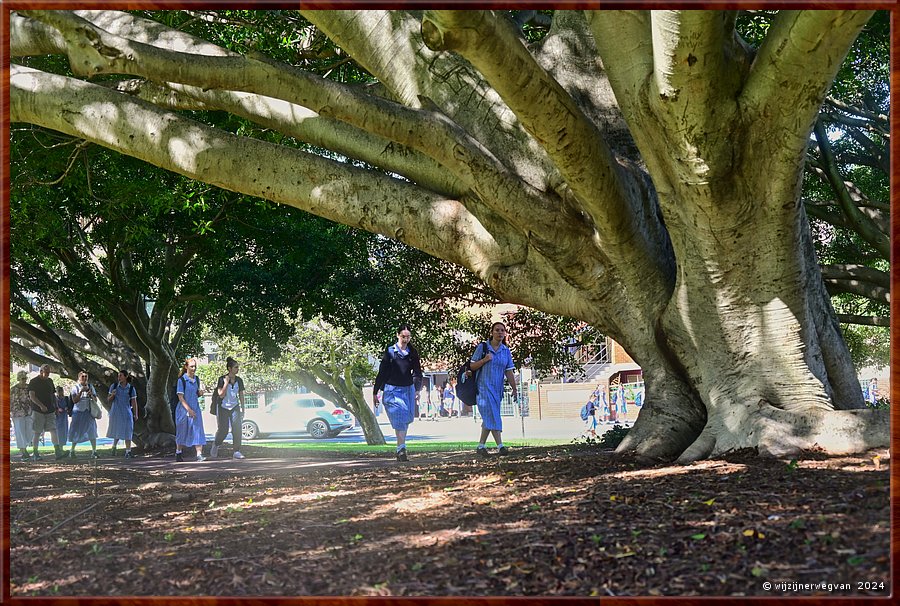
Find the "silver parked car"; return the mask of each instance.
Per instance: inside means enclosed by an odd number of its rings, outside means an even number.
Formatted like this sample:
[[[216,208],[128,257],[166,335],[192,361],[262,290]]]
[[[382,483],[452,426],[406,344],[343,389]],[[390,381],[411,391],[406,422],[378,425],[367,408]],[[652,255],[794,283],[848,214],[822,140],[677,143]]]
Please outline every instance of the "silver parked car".
[[[355,418],[349,411],[337,407],[331,402],[315,394],[284,394],[261,408],[246,410],[242,428],[242,437],[248,441],[270,434],[308,434],[317,439],[332,438],[355,425]]]

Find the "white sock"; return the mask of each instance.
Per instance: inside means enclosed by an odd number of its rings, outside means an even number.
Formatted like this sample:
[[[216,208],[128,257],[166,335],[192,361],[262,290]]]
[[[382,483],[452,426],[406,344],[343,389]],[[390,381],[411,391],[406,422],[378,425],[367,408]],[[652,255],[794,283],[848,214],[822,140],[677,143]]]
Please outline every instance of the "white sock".
[[[182,454],[182,450],[176,450],[176,454]]]

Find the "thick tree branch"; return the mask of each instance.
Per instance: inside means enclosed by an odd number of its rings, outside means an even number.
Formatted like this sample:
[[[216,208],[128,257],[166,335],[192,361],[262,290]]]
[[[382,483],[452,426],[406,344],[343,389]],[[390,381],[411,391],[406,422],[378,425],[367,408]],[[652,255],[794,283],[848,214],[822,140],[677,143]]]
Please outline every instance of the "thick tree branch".
[[[284,65],[241,57],[215,57],[186,55],[135,42],[105,32],[71,13],[31,11],[26,15],[50,22],[72,40],[70,44],[71,62],[88,73],[132,73],[153,80],[170,80],[201,85],[205,88],[227,88],[250,91],[290,101],[350,123],[364,129],[432,154],[440,162],[451,169],[486,200],[496,201],[496,208],[506,220],[521,220],[520,208],[526,204],[533,210],[528,227],[534,229],[541,223],[537,210],[544,207],[544,217],[553,217],[552,206],[535,190],[529,188],[513,175],[477,141],[439,112],[412,110],[382,99],[362,94],[357,90]]]
[[[783,136],[759,140],[769,147],[780,156],[787,150],[789,157],[798,154],[806,147],[808,135],[827,91],[851,45],[874,11],[847,11],[803,10],[779,12],[755,58],[739,100],[745,111],[745,120],[758,126],[765,132],[784,132]],[[773,108],[785,108],[780,111],[772,111]]]
[[[82,339],[65,331],[41,329],[25,321],[13,318],[10,322],[11,335],[40,345],[50,356],[41,355],[22,345],[11,340],[10,345],[14,352],[31,363],[40,365],[46,363],[50,364],[52,372],[74,379],[80,369],[87,369],[95,377],[107,378],[114,373],[110,368],[94,362],[86,353],[91,353],[92,347]],[[107,359],[101,354],[100,359]]]
[[[890,289],[890,273],[862,265],[854,264],[831,264],[820,267],[824,278],[834,280],[854,280],[862,282],[866,282],[886,289]]]
[[[884,327],[890,327],[890,317],[874,316],[868,316],[845,314],[837,314],[837,319],[840,323]]]
[[[857,280],[839,279],[824,279],[825,286],[831,296],[842,293],[853,294],[868,298],[881,303],[890,303],[890,289],[863,282]]]
[[[266,142],[234,136],[166,112],[89,83],[15,66],[11,67],[11,120],[37,124],[83,138],[186,176],[222,188],[295,206],[326,218],[399,239],[436,256],[464,265],[477,273],[495,262],[512,263],[523,254],[523,243],[513,234],[498,229],[496,239],[459,201],[447,199],[395,179]],[[459,234],[471,234],[471,246],[458,247]],[[245,158],[255,158],[256,162],[248,163]]]
[[[555,163],[577,199],[591,215],[600,232],[601,239],[613,243],[631,239],[636,231],[635,216],[641,209],[633,208],[622,184],[624,176],[596,127],[584,114],[565,90],[535,61],[508,20],[484,11],[429,11],[423,19],[422,33],[426,43],[432,50],[450,50],[458,53],[475,66],[514,112],[524,127],[542,146]]]
[[[826,222],[836,227],[853,231],[853,227],[841,211],[839,205],[836,201],[803,200],[808,215]],[[884,210],[880,209],[881,203],[870,202],[859,209],[874,222],[883,233],[889,233],[890,225],[889,209]],[[878,208],[871,207],[876,203]],[[885,258],[878,254],[879,258]]]
[[[821,155],[820,165],[836,195],[842,211],[854,230],[858,234],[885,258],[890,259],[890,240],[886,233],[882,232],[877,225],[858,208],[857,204],[862,194],[857,188],[852,189],[846,185],[841,176],[822,121],[818,120],[815,126],[816,139]]]
[[[732,40],[733,30],[727,28],[726,14],[718,11],[652,11],[651,16],[651,32],[653,43],[653,69],[656,94],[672,103],[684,106],[696,104],[707,108],[714,105],[720,107],[725,106],[725,101],[733,99],[740,85],[743,75],[736,62],[725,52],[727,43]],[[690,112],[699,122],[693,126],[706,131],[712,126],[705,121],[713,121],[715,127],[722,123],[718,112]]]
[[[587,11],[587,18],[594,34],[595,42],[611,85],[624,115],[630,120],[641,112],[644,87],[648,85],[653,73],[654,65],[650,11]]]
[[[45,355],[40,354],[14,340],[10,340],[10,352],[12,356],[23,360],[30,364],[38,366],[45,364],[50,364],[51,371],[62,376],[70,376],[69,372],[63,364],[56,359]]]
[[[849,105],[833,97],[830,96],[825,99],[826,106],[836,109],[837,112],[829,111],[828,115],[839,121],[848,120],[845,124],[854,124],[860,127],[874,130],[883,136],[890,137],[890,126],[888,116],[870,111],[861,107]]]
[[[438,193],[459,198],[467,194],[471,189],[432,158],[418,150],[408,146],[354,127],[343,121],[321,116],[311,109],[281,100],[254,94],[219,90],[210,90],[172,83],[170,90],[180,98],[191,99],[206,106],[223,110],[312,145],[330,150],[404,176],[416,183]]]
[[[30,316],[34,324],[15,317],[10,318],[10,329],[35,342],[41,343],[44,349],[48,350],[65,366],[69,368],[77,366],[80,362],[79,357],[64,343],[55,330],[35,308],[27,298],[16,292],[11,292],[11,304],[16,306]]]
[[[179,65],[180,54],[132,42],[108,33],[73,15],[33,11],[29,16],[50,21],[85,49],[93,45],[103,50],[89,53],[90,69],[96,73],[128,71],[151,79],[159,79],[165,76],[183,82],[203,83],[204,88],[229,87],[259,92],[280,99],[296,97],[301,105],[430,154],[455,174],[508,223],[531,235],[532,243],[551,258],[567,261],[559,266],[571,268],[565,278],[581,284],[588,284],[603,270],[597,258],[586,254],[583,247],[559,248],[557,235],[564,219],[569,229],[580,226],[583,241],[590,239],[590,229],[574,211],[561,218],[557,206],[508,170],[488,149],[439,112],[428,110],[412,110],[385,100],[365,95],[356,90],[286,66],[236,57],[200,57],[173,73],[173,65]],[[487,217],[476,206],[468,205],[483,220]],[[79,63],[77,56],[72,54],[73,65]],[[521,208],[529,208],[529,214],[522,213]],[[211,77],[209,73],[214,68],[217,76]],[[629,212],[621,217],[631,220]]]
[[[310,10],[302,13],[333,41],[352,56],[382,83],[389,97],[413,108],[430,107],[430,102],[488,148],[524,181],[540,190],[555,186],[557,179],[546,177],[556,171],[552,163],[519,125],[517,117],[476,70],[465,60],[452,53],[435,53],[422,44],[420,18],[402,11],[324,11]],[[528,149],[527,153],[514,152],[512,158],[508,158],[509,150]]]

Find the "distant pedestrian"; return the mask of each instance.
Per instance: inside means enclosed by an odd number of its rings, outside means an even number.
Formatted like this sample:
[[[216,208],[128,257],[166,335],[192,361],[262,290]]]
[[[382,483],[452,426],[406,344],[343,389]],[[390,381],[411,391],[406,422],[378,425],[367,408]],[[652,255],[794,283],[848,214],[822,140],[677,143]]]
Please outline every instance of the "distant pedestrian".
[[[217,422],[217,431],[210,454],[212,458],[217,458],[219,446],[223,443],[230,426],[234,451],[232,455],[234,459],[245,459],[244,455],[240,452],[242,436],[242,422],[244,411],[244,384],[242,378],[236,374],[240,371],[239,363],[229,356],[226,361],[227,373],[218,379],[216,388],[219,401],[216,414]]]
[[[66,455],[64,447],[68,440],[68,435],[69,417],[71,409],[71,400],[69,396],[65,395],[64,389],[60,384],[56,388],[56,400],[55,419],[58,441],[62,448],[63,455]]]
[[[588,435],[593,437],[597,436],[596,430],[598,422],[597,417],[598,409],[596,397],[592,394],[585,406],[586,419],[584,419],[585,425],[583,435]]]
[[[866,402],[868,406],[873,407],[877,406],[878,396],[878,383],[876,378],[872,378],[869,382],[866,397]]]
[[[447,381],[444,387],[442,395],[442,403],[444,408],[447,412],[448,417],[453,417],[455,412],[458,417],[459,413],[455,405],[455,396],[452,379]]]
[[[609,408],[610,412],[609,417],[610,422],[615,425],[618,420],[618,393],[617,388],[619,381],[617,377],[610,385],[609,392]]]
[[[477,387],[476,406],[482,418],[482,429],[476,452],[478,456],[488,456],[486,442],[488,435],[492,435],[497,445],[499,455],[508,455],[508,449],[502,442],[502,431],[501,404],[504,394],[504,377],[511,387],[513,399],[518,399],[514,373],[514,362],[509,347],[505,344],[507,333],[506,326],[501,322],[495,322],[491,328],[490,340],[478,345],[470,361],[471,374],[477,373]]]
[[[176,462],[183,462],[183,448],[190,446],[195,447],[197,461],[201,462],[207,460],[202,454],[202,449],[206,442],[201,410],[199,404],[199,397],[204,394],[200,380],[196,375],[197,361],[193,358],[188,358],[184,364],[181,375],[176,383],[176,393],[180,403],[176,408]]]
[[[643,404],[644,394],[644,387],[642,383],[635,392],[634,399],[634,403],[636,408],[640,408]]]
[[[134,422],[138,415],[137,396],[136,390],[129,380],[129,374],[124,370],[119,370],[116,382],[110,386],[108,394],[108,402],[111,402],[107,438],[113,438],[112,455],[116,456],[117,446],[120,439],[125,441],[125,458],[129,459],[134,457],[131,451],[134,429]]]
[[[29,461],[31,457],[28,452],[27,447],[32,444],[34,435],[32,423],[32,411],[31,400],[28,392],[27,373],[24,369],[17,372],[17,383],[10,388],[10,415],[15,435],[16,446],[21,454],[21,461]]]
[[[602,423],[608,423],[610,419],[610,405],[606,395],[605,390],[601,390],[599,394],[600,400],[600,414]]]
[[[410,344],[411,332],[407,325],[402,325],[397,332],[397,343],[388,347],[381,360],[373,388],[373,397],[377,399],[377,393],[383,389],[382,404],[397,437],[397,449],[396,456],[398,461],[407,461],[406,437],[409,425],[415,417],[415,410],[423,380],[420,358],[416,349]]]
[[[71,446],[69,456],[74,459],[76,445],[81,442],[89,441],[92,449],[91,458],[98,458],[96,451],[97,429],[96,421],[91,412],[92,402],[97,398],[96,389],[88,382],[89,377],[87,371],[81,370],[78,376],[78,381],[73,387],[70,394],[73,405],[72,419],[69,427],[68,436]]]
[[[32,407],[32,424],[34,433],[33,440],[33,457],[36,461],[42,459],[38,451],[38,444],[45,431],[50,433],[52,443],[55,451],[56,459],[63,459],[63,450],[59,444],[56,426],[56,390],[53,382],[50,378],[50,364],[45,364],[40,367],[39,374],[30,381],[28,386]]]
[[[620,416],[623,423],[627,426],[628,422],[627,415],[627,401],[624,386],[621,382],[617,388],[617,403],[619,408],[618,411]]]

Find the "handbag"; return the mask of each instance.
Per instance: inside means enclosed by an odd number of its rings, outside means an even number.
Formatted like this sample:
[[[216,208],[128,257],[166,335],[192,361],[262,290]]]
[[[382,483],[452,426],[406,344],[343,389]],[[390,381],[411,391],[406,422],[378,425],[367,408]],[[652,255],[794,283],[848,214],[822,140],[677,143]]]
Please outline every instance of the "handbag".
[[[90,411],[93,418],[99,420],[102,416],[102,411],[97,401],[92,399],[90,407]]]

